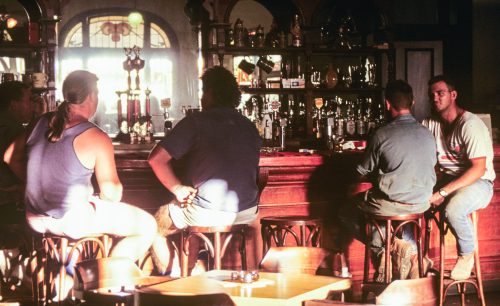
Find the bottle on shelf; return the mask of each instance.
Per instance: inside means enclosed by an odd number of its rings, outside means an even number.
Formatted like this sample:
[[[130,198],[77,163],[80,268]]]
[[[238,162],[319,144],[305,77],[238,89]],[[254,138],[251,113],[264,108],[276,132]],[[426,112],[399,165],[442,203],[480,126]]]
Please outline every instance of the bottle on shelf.
[[[367,131],[367,121],[365,116],[363,113],[362,103],[363,101],[362,99],[358,99],[358,109],[356,119],[356,134],[358,138],[363,139],[366,137]]]
[[[352,102],[348,102],[347,110],[346,123],[346,130],[345,128],[346,133],[346,137],[349,139],[354,139],[356,135],[356,125]]]
[[[338,137],[342,137],[342,139],[345,135],[345,129],[344,124],[345,120],[342,112],[341,105],[341,101],[343,101],[339,98],[337,98],[337,105],[335,115],[335,130],[334,134]]]

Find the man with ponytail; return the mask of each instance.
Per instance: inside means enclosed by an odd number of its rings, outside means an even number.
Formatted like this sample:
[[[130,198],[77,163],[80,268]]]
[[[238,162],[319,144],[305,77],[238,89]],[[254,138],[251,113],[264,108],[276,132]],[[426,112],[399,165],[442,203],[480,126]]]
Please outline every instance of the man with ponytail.
[[[21,136],[9,147],[5,160],[19,177],[26,180],[26,188],[25,201],[27,222],[35,232],[56,234],[77,238],[100,233],[106,233],[123,237],[111,251],[111,256],[128,257],[135,261],[149,249],[156,232],[156,223],[152,215],[136,207],[120,202],[122,195],[122,185],[119,180],[115,166],[114,151],[111,140],[105,132],[89,121],[95,114],[98,103],[97,75],[86,71],[79,70],[70,73],[63,82],[62,88],[64,100],[55,112],[49,112],[40,117],[30,132]],[[94,195],[91,179],[94,173],[101,193]]]

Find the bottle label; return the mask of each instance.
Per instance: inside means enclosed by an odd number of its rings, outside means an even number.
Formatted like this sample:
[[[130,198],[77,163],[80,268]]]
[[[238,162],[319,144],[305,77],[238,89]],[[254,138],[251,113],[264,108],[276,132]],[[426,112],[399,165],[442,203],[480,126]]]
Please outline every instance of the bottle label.
[[[347,120],[346,127],[346,133],[349,135],[354,135],[356,130],[355,124],[354,120],[349,120],[348,122]]]

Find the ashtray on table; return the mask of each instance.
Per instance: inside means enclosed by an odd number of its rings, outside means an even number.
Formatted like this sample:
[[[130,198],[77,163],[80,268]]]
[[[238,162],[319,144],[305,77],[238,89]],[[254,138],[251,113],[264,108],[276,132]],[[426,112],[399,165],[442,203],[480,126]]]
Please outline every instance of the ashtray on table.
[[[231,281],[236,282],[247,283],[251,283],[258,280],[259,279],[259,275],[258,271],[250,271],[240,270],[242,271],[237,271],[231,272]]]

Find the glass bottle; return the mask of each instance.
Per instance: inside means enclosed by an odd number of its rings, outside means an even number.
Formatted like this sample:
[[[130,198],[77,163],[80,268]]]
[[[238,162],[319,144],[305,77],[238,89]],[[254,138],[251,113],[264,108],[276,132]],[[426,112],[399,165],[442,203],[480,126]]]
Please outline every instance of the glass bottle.
[[[349,102],[347,111],[346,126],[346,133],[348,138],[354,138],[356,131],[356,126],[354,113],[352,104],[353,103]]]

